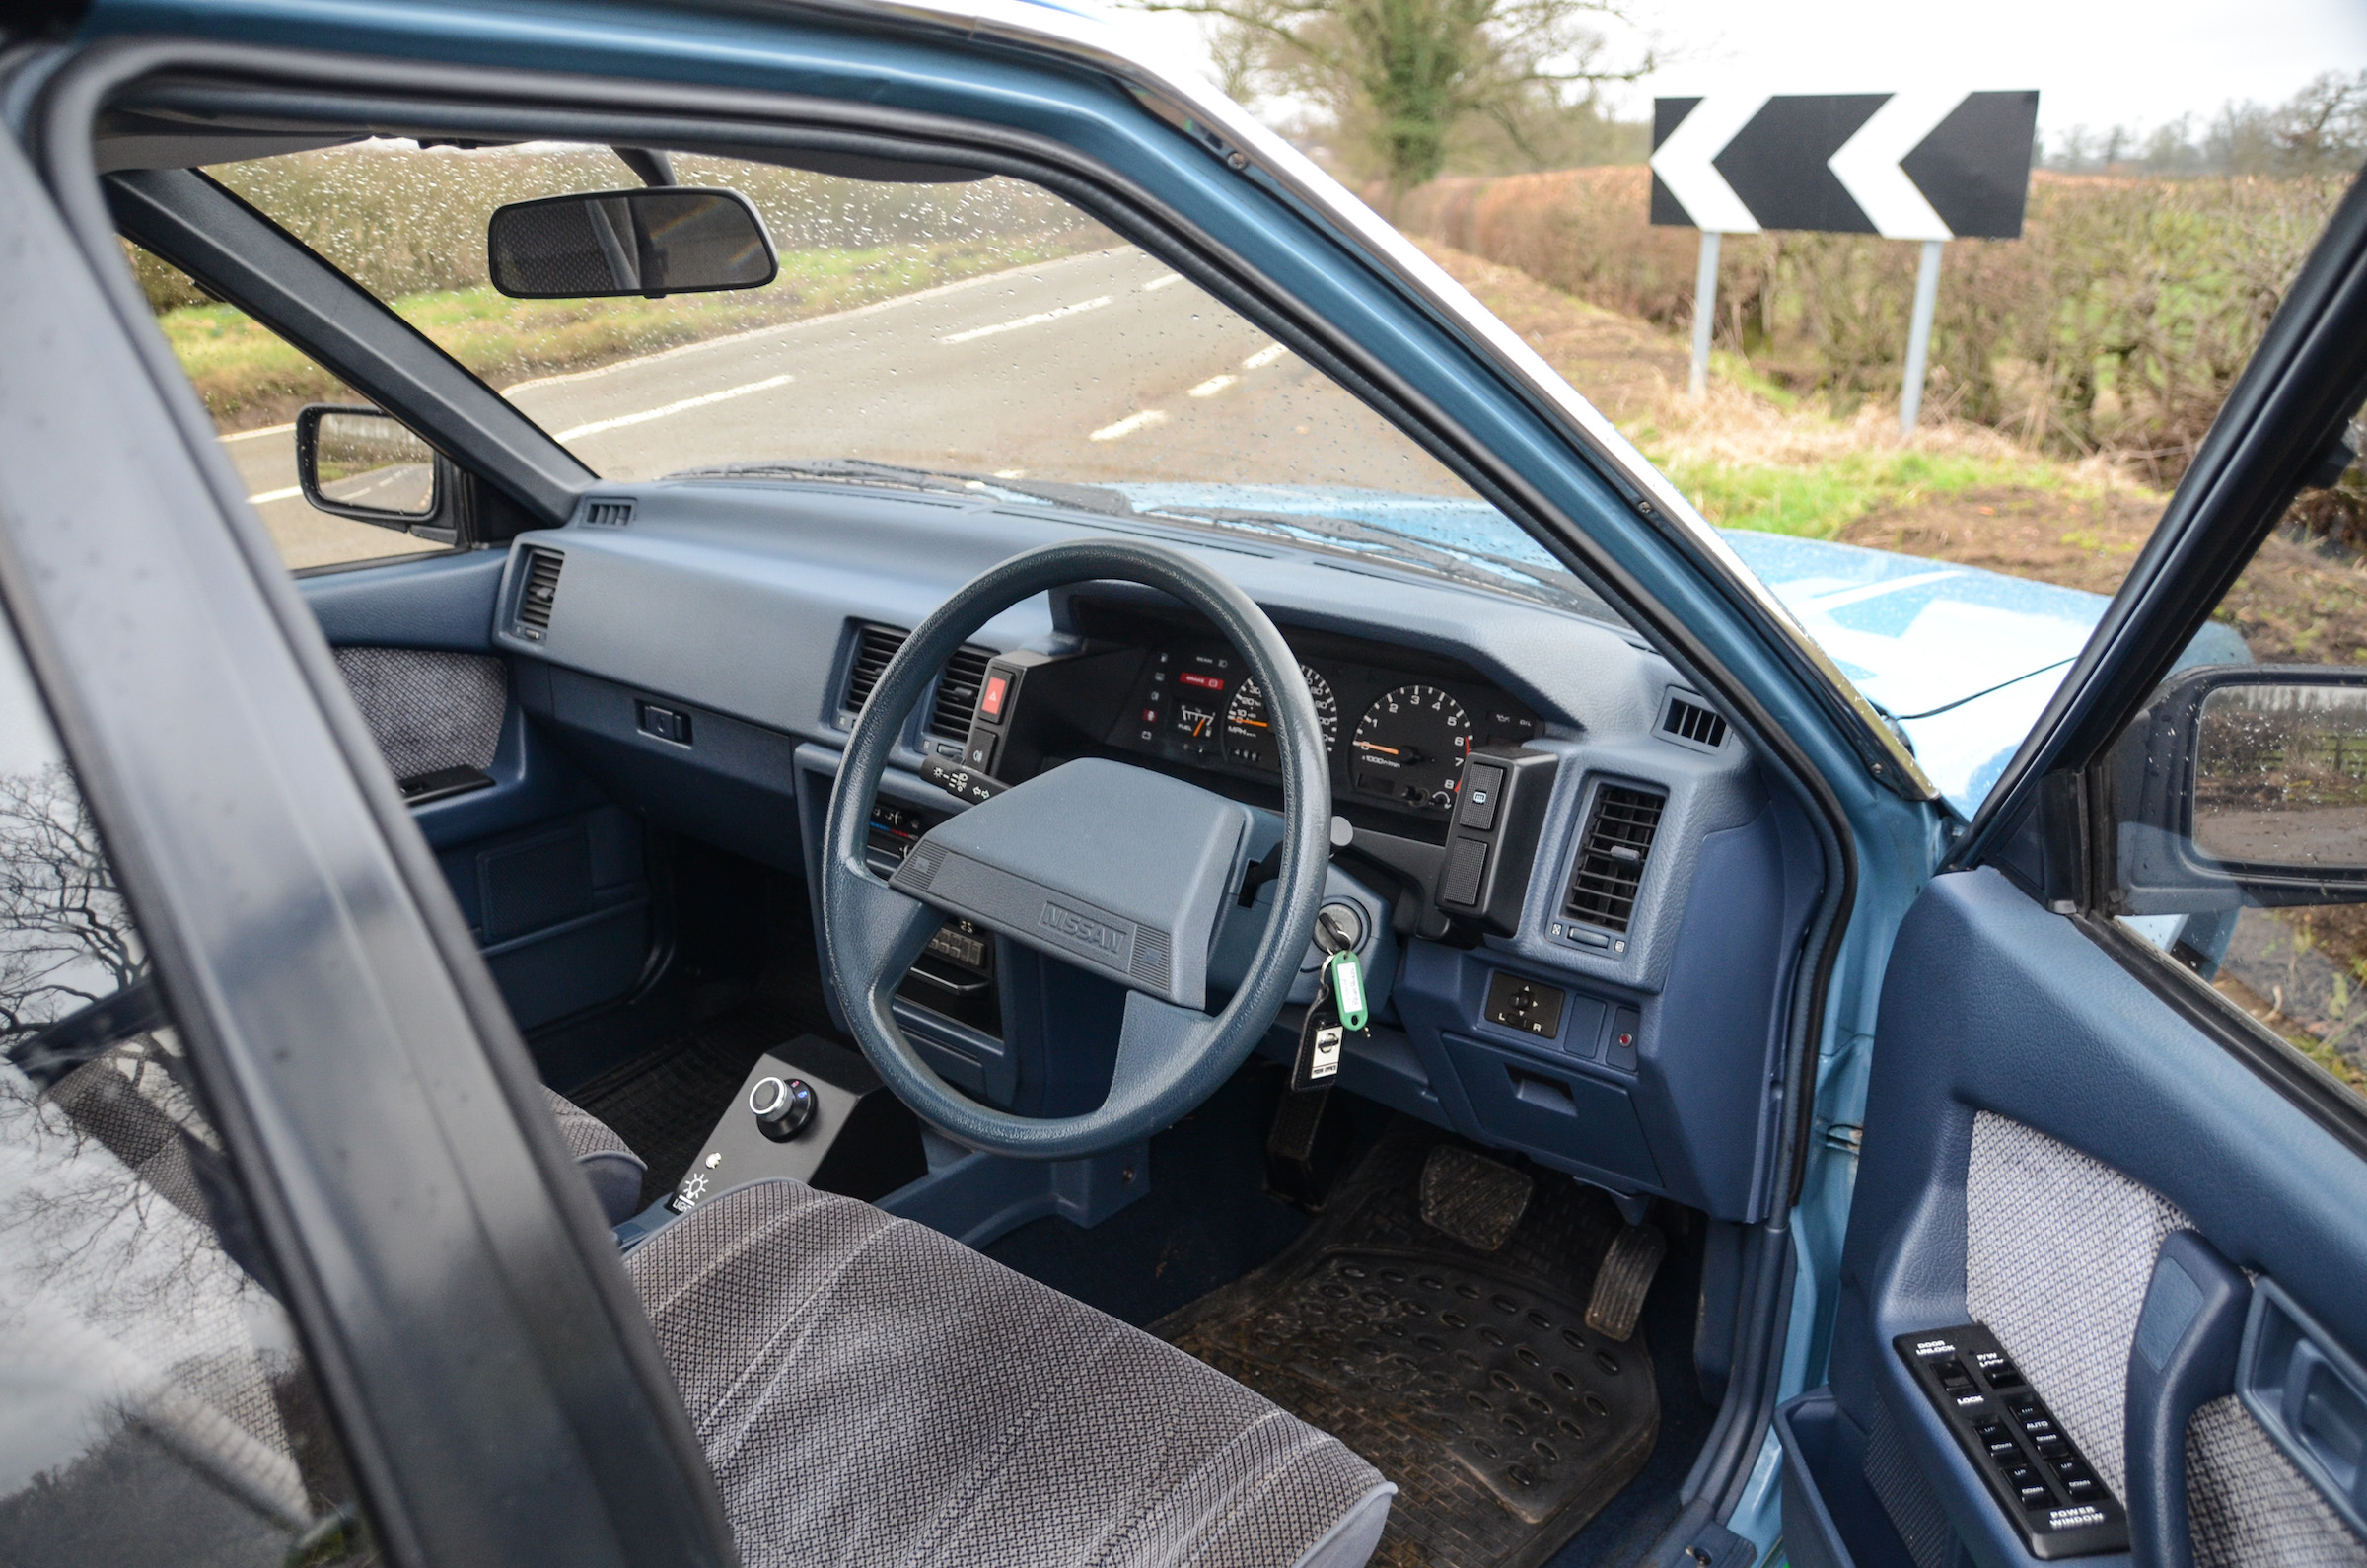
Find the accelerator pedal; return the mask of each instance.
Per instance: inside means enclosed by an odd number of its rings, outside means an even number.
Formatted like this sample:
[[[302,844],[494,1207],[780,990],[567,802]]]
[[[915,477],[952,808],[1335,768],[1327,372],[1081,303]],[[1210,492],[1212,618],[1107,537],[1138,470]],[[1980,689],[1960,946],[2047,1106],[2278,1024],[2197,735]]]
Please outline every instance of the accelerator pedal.
[[[1667,1245],[1664,1235],[1655,1225],[1627,1225],[1614,1241],[1597,1272],[1584,1320],[1588,1326],[1612,1339],[1624,1342],[1632,1336],[1653,1279],[1666,1254]]]
[[[1420,1210],[1424,1222],[1476,1251],[1494,1252],[1506,1243],[1526,1211],[1535,1192],[1534,1178],[1519,1171],[1463,1148],[1442,1144],[1431,1150],[1422,1169],[1419,1186]]]

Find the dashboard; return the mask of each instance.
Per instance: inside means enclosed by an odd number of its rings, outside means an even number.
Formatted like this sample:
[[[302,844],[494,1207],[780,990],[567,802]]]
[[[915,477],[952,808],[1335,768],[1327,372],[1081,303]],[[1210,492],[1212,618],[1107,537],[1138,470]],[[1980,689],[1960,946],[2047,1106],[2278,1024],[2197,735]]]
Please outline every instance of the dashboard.
[[[1619,624],[1277,540],[1211,539],[1183,524],[825,486],[675,480],[597,487],[586,500],[630,502],[628,526],[579,522],[520,536],[494,593],[491,645],[512,660],[520,707],[614,799],[653,821],[803,876],[811,892],[839,755],[870,686],[906,634],[958,587],[1015,552],[1089,534],[1129,533],[1201,556],[1268,610],[1298,659],[1323,727],[1334,810],[1331,896],[1356,909],[1378,1001],[1370,1035],[1351,1046],[1341,1083],[1368,1098],[1635,1198],[1662,1194],[1727,1220],[1759,1219],[1781,1198],[1774,1168],[1790,977],[1824,872],[1800,808],[1768,790],[1743,738],[1636,633]],[[1259,809],[1255,860],[1279,836],[1280,780],[1266,696],[1212,627],[1171,600],[1126,585],[1089,584],[1023,601],[982,625],[904,724],[872,820],[874,856],[891,859],[966,802],[930,780],[950,761],[1012,786],[1074,757],[1109,756],[1178,774]],[[1058,1103],[1093,1071],[1071,1058],[1114,1025],[1123,1005],[1031,949],[949,928],[896,1003],[906,1033],[951,1084],[1013,1108]],[[1254,922],[1254,879],[1244,878],[1238,907]]]

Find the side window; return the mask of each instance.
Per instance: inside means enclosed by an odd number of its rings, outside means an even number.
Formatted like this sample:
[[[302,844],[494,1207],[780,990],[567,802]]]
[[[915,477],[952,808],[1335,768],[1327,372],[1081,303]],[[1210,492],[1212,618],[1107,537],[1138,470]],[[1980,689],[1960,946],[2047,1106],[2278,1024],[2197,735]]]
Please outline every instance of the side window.
[[[446,547],[445,540],[320,510],[308,501],[299,485],[296,419],[310,403],[367,408],[368,400],[247,314],[206,294],[192,280],[150,253],[125,246],[163,333],[215,422],[219,438],[285,563],[295,570],[423,553]],[[340,486],[394,468],[408,477],[426,452],[410,437],[414,452],[394,454],[396,463],[373,463],[365,441],[337,441],[343,426],[332,420],[323,452],[322,476],[329,495],[343,494]],[[356,471],[340,472],[340,459]],[[408,493],[395,504],[407,509]]]
[[[2353,1094],[2367,1099],[2367,475],[2355,464],[2331,486],[2304,492],[2229,591],[2186,658],[2117,745],[2109,783],[2116,828],[2112,896],[2122,926],[2153,944]]]
[[[179,1035],[151,980],[146,954],[82,796],[4,622],[0,622],[0,1560],[51,1568],[150,1563],[321,1564],[371,1560],[345,1465]]]

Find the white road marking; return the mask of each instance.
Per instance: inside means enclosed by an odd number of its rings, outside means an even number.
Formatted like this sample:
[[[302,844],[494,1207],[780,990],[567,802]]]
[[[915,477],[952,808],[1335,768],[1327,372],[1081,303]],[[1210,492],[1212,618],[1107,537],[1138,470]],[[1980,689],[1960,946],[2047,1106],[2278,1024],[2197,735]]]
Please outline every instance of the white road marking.
[[[1248,357],[1243,363],[1243,368],[1247,370],[1257,370],[1276,363],[1288,352],[1284,345],[1275,342]]]
[[[1237,382],[1240,377],[1230,374],[1221,374],[1207,380],[1188,390],[1187,395],[1197,398],[1202,398],[1214,395]]]
[[[1167,422],[1168,415],[1162,410],[1148,409],[1137,412],[1091,433],[1088,439],[1098,442],[1116,440],[1132,434],[1139,430]]]
[[[303,493],[301,485],[253,494],[248,497],[251,504],[260,505],[297,497]]]
[[[652,421],[685,411],[776,388],[790,383],[794,377],[783,374],[755,382],[677,401],[652,409],[593,422],[557,433],[553,439],[565,443],[610,430]]]
[[[218,440],[225,444],[250,440],[261,437],[285,434],[293,431],[294,426],[292,422],[218,436]]]
[[[1181,274],[1170,273],[1142,285],[1141,291],[1145,293],[1154,292],[1184,281]]]
[[[942,344],[955,345],[1038,324],[1111,305],[1113,298],[1107,295],[1006,321],[943,336],[937,340]]]

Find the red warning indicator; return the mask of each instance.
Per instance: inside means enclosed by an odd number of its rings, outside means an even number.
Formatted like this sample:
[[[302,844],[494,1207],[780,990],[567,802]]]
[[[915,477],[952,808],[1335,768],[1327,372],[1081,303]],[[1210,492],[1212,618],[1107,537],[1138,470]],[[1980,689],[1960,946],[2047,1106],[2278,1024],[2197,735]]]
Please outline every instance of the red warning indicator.
[[[1213,691],[1223,691],[1227,682],[1221,677],[1191,671],[1179,672],[1179,682]]]

